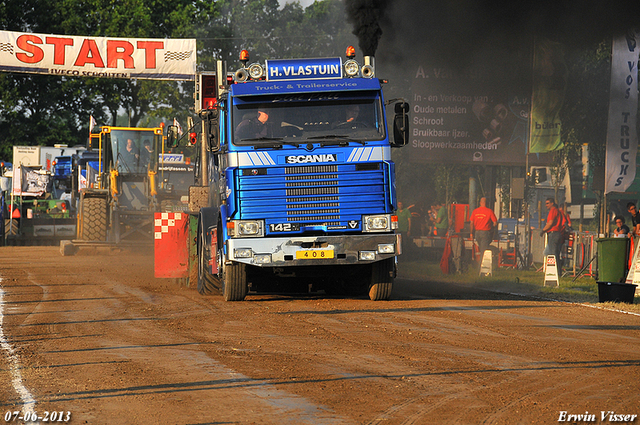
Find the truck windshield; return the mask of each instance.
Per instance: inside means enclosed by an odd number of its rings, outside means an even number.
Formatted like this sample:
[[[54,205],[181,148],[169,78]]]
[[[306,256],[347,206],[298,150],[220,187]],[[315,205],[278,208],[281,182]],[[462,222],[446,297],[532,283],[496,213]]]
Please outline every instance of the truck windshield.
[[[329,93],[299,94],[279,96],[266,96],[259,99],[236,99],[233,109],[233,140],[235,145],[286,144],[296,144],[309,142],[330,144],[355,142],[364,143],[371,140],[382,140],[386,136],[380,98],[374,93],[365,93],[358,95],[337,92]]]
[[[155,143],[155,136],[153,131],[119,130],[112,130],[110,133],[111,145],[118,172],[128,174],[135,174],[146,173],[148,169],[154,169],[158,159]]]

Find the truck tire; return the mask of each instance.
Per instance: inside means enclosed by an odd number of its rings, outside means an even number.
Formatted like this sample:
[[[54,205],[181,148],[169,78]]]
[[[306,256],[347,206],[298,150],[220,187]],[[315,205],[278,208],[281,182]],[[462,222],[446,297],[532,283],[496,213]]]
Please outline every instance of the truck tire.
[[[248,288],[247,280],[246,265],[242,263],[232,262],[232,263],[223,265],[223,290],[222,290],[225,301],[241,301],[245,299]]]
[[[205,235],[199,228],[198,244],[199,242],[198,257],[198,265],[197,288],[198,292],[203,295],[208,295],[220,292],[219,291],[219,287],[216,287],[216,278],[208,272],[207,265],[209,261],[211,249],[207,250],[205,244]]]
[[[371,283],[369,287],[369,296],[372,301],[389,300],[391,294],[394,278],[395,258],[390,258],[373,263],[372,266]]]
[[[107,201],[103,198],[83,198],[81,221],[82,219],[80,239],[87,241],[106,241],[107,237]]]

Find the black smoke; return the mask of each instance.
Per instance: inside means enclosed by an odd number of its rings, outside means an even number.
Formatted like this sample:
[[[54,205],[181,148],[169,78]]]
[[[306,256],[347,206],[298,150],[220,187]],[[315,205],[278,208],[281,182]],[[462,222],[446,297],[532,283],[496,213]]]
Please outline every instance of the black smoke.
[[[508,49],[518,49],[530,44],[535,37],[543,37],[560,42],[569,47],[586,45],[624,34],[631,28],[640,28],[640,0],[632,0],[431,0],[345,0],[348,21],[353,24],[353,32],[358,38],[360,47],[365,55],[375,55],[379,47],[384,50],[384,56],[398,60],[423,55],[443,60],[452,65],[464,65],[473,54],[486,48],[497,46]]]
[[[389,0],[346,0],[345,7],[346,5],[347,19],[353,26],[353,33],[358,38],[359,46],[364,56],[374,56],[378,46],[378,42],[383,32],[381,26]]]

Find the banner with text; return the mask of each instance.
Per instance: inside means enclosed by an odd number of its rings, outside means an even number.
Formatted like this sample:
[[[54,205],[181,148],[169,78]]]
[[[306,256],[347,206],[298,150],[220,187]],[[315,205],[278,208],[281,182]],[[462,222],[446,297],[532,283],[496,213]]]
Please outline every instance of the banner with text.
[[[507,52],[491,52],[474,58],[469,58],[468,67],[456,70],[448,67],[426,62],[418,63],[411,77],[413,81],[409,101],[411,105],[411,136],[409,144],[414,162],[475,164],[480,165],[524,165],[528,130],[528,118],[530,106],[530,60],[523,60]]]
[[[45,74],[63,76],[87,77],[126,78],[167,80],[193,80],[196,68],[196,39],[142,39],[49,35],[42,34],[0,31],[0,71]]]
[[[638,102],[638,56],[640,50],[638,44],[639,39],[638,34],[630,33],[625,36],[613,40],[612,52],[610,98],[608,119],[605,178],[605,193],[614,192],[625,192],[634,180],[636,173],[636,159],[638,140],[636,127]]]
[[[561,122],[559,114],[564,102],[565,93],[568,70],[564,62],[564,55],[562,45],[545,39],[537,39],[534,46],[533,71],[533,80],[530,139],[529,153],[541,153],[553,151],[560,149],[564,146],[561,136]]]

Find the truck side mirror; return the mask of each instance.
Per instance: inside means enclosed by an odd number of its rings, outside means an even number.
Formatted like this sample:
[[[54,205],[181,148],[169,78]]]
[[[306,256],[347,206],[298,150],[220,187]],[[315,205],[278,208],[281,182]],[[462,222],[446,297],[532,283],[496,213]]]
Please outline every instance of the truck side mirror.
[[[167,126],[167,138],[166,142],[167,148],[174,148],[178,146],[178,130],[177,126],[172,125],[168,125],[170,126]]]
[[[408,113],[409,109],[409,104],[405,101],[396,103],[394,107],[395,111],[394,124],[393,123],[394,135],[394,139],[392,146],[396,147],[400,147],[404,146],[408,143],[409,137],[409,117]]]
[[[207,144],[207,150],[214,153],[220,151],[220,144],[218,126],[218,110],[214,109],[209,110],[200,112],[201,119],[205,120],[207,132],[206,142]]]

